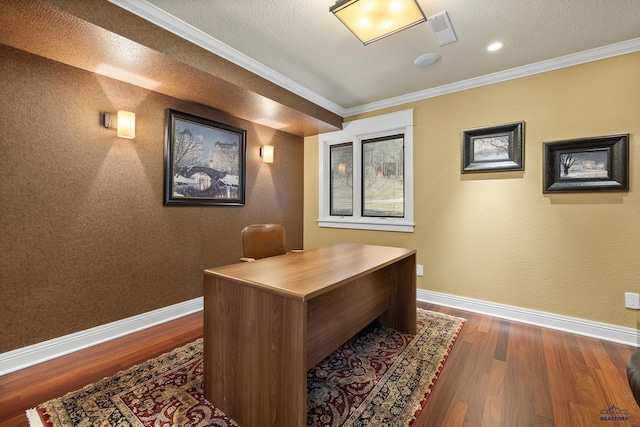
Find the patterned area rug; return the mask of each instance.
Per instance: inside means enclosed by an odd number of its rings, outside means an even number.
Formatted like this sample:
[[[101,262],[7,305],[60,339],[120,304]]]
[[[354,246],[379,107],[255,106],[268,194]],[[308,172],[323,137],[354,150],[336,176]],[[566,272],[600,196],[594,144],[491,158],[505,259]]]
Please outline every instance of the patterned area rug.
[[[418,331],[416,335],[406,334],[373,323],[308,372],[307,424],[314,427],[361,426],[411,426],[424,405],[463,324],[464,319],[424,310],[418,308]],[[193,427],[217,426],[226,427],[239,425],[204,398],[202,390],[202,339],[188,345],[62,397],[45,402],[27,413],[31,427],[87,426],[150,427],[186,426]]]

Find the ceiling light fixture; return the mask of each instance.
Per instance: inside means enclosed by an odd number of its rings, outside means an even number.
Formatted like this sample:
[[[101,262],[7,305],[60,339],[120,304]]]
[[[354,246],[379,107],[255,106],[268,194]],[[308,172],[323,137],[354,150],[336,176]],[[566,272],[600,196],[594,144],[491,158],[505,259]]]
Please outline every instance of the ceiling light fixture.
[[[329,10],[365,45],[369,44],[410,27],[426,21],[426,18],[416,0],[338,0]]]
[[[496,51],[502,48],[503,47],[503,43],[501,42],[495,42],[491,44],[487,47],[488,52],[489,51]]]

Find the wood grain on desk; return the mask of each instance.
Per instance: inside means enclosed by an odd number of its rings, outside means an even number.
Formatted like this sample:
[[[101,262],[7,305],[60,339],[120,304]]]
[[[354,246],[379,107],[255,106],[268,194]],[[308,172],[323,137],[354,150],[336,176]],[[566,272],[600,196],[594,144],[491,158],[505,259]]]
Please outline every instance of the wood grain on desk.
[[[305,301],[340,286],[344,283],[367,275],[371,272],[382,268],[410,255],[415,254],[415,250],[402,248],[344,243],[263,259],[254,262],[234,264],[205,270],[205,275],[210,274],[226,278],[237,283],[258,287],[268,287],[270,292]]]
[[[205,396],[244,427],[298,427],[306,425],[306,372],[373,320],[379,318],[384,325],[406,332],[415,333],[417,312],[416,307],[415,250],[345,243],[206,270],[204,276],[204,379]]]

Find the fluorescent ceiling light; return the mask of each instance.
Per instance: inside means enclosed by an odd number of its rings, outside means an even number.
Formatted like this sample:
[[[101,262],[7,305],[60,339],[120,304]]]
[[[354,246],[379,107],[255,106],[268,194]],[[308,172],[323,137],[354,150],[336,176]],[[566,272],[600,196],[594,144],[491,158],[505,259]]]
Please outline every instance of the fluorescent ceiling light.
[[[329,10],[365,45],[425,21],[426,18],[416,0],[339,0]]]

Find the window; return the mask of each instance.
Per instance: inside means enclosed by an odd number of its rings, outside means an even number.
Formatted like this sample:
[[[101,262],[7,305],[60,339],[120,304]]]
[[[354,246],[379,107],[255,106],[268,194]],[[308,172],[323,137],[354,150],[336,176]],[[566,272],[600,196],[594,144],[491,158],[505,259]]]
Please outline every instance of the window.
[[[413,109],[402,111],[345,123],[343,130],[319,135],[320,182],[319,195],[320,210],[318,223],[322,227],[348,228],[391,231],[412,232],[414,227],[413,220]]]
[[[403,173],[404,167],[403,163],[404,155],[404,134],[372,139],[362,141],[362,216],[369,217],[385,217],[404,218],[404,178]]]
[[[335,216],[352,216],[353,212],[353,181],[352,177],[353,169],[353,151],[351,142],[344,144],[337,144],[330,147],[331,177],[330,189],[331,197],[330,215]]]

